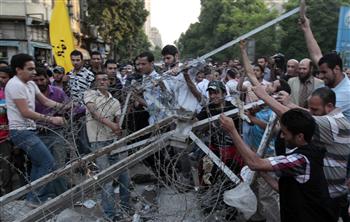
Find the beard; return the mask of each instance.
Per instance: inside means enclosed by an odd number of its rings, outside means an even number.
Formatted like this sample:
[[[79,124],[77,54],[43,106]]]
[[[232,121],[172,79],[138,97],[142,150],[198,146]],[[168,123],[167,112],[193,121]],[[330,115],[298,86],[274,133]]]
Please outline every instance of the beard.
[[[303,83],[305,83],[307,79],[311,76],[311,73],[306,74],[308,75],[302,77],[302,76],[299,75],[299,80]]]
[[[41,92],[42,93],[46,92],[47,88],[48,90],[48,85],[38,85],[38,87]]]

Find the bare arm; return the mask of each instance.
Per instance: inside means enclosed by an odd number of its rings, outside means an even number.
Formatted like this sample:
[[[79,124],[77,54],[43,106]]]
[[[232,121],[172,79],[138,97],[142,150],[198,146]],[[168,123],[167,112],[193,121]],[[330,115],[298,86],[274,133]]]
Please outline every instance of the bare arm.
[[[223,113],[220,117],[220,121],[223,127],[233,140],[236,147],[238,151],[239,152],[250,169],[258,171],[273,171],[273,170],[271,163],[266,159],[262,159],[246,145],[237,131],[234,125],[232,118],[226,117]]]
[[[49,122],[50,123],[57,125],[63,125],[64,123],[64,119],[61,117],[57,117],[47,116],[36,112],[29,109],[26,99],[14,99],[14,102],[19,111],[24,118],[31,119],[35,121]]]
[[[62,109],[65,107],[63,104],[56,102],[48,98],[41,93],[40,93],[36,95],[36,99],[38,99],[40,103],[47,107],[51,108],[55,108]]]
[[[304,15],[300,20],[299,18],[299,24],[304,34],[304,36],[308,50],[311,59],[315,65],[317,65],[322,56],[322,53],[320,48],[313,34],[310,26],[310,22],[308,18]]]
[[[246,41],[242,40],[241,40],[240,44],[240,48],[242,57],[242,60],[244,67],[246,73],[253,86],[255,86],[260,85],[260,84],[255,75],[253,71],[253,68],[250,63],[246,49]]]
[[[201,94],[197,89],[190,77],[187,71],[184,71],[183,76],[184,74],[184,78],[188,87],[193,95],[194,95],[198,102],[201,102],[202,98],[202,95]]]

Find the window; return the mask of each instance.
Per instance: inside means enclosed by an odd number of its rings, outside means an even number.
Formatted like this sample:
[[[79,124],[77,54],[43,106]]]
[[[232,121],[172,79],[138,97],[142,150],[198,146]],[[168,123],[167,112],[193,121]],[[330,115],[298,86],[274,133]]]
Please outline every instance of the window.
[[[7,62],[8,58],[6,57],[8,57],[7,48],[8,47],[0,46],[0,60],[6,60]]]

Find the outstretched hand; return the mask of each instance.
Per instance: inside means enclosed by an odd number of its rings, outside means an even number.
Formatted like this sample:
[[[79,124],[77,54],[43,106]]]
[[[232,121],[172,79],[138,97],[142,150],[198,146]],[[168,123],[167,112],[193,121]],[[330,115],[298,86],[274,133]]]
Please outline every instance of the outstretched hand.
[[[220,117],[220,122],[224,130],[228,132],[232,132],[232,131],[236,130],[234,123],[232,118],[228,117],[223,114],[221,114]]]

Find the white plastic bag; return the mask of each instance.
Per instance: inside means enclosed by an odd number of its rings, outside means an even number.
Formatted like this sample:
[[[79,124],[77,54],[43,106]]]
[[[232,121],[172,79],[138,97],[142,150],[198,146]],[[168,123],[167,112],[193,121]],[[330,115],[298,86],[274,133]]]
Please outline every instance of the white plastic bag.
[[[246,220],[247,220],[256,212],[257,208],[257,200],[255,195],[251,189],[248,183],[242,182],[236,187],[230,190],[225,191],[223,195],[224,197],[224,202],[228,205],[237,208],[243,215]]]

